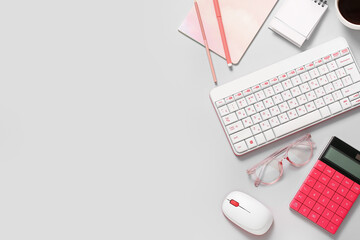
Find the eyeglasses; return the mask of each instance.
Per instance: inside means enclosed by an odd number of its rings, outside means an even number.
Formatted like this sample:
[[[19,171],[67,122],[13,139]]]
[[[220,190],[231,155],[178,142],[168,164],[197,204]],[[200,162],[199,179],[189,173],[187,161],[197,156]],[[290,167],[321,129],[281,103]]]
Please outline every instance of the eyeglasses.
[[[255,177],[255,186],[257,187],[261,184],[266,185],[270,185],[279,181],[283,173],[283,160],[286,159],[292,165],[296,167],[300,167],[305,165],[311,160],[313,153],[313,148],[315,147],[315,143],[311,139],[311,134],[306,134],[306,135],[287,146],[283,148],[278,150],[274,153],[262,161],[251,168],[247,170],[247,173]]]

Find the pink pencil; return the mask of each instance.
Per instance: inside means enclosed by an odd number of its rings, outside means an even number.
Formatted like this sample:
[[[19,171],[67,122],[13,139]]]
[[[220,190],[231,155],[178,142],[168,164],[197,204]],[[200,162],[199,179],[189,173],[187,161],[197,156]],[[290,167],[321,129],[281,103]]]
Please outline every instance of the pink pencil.
[[[213,0],[215,11],[216,14],[219,27],[222,41],[224,49],[226,60],[229,67],[233,66],[232,65],[232,64],[228,47],[225,33],[223,24],[222,19],[220,8],[218,0]]]
[[[198,4],[195,0],[194,2],[197,15],[197,16],[201,30],[204,43],[204,45],[205,45],[208,58],[211,69],[212,74],[215,85],[217,82],[217,81],[213,65],[209,49],[207,41],[205,32],[202,21]]]

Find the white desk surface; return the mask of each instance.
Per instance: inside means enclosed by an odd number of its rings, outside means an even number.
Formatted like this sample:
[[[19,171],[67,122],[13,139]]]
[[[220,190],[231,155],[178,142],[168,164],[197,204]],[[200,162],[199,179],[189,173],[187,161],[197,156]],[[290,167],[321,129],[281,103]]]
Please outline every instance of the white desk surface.
[[[288,205],[316,160],[301,169],[287,168],[282,180],[273,186],[255,188],[244,170],[304,133],[289,137],[240,158],[233,155],[207,95],[214,86],[204,48],[179,33],[177,29],[193,4],[192,0],[180,1],[157,0],[153,1],[117,1],[113,0],[93,1],[68,0],[62,1],[5,1],[0,10],[0,59],[1,63],[0,80],[0,239],[77,239],[243,239],[352,239],[359,234],[360,210],[358,199],[335,236],[330,235],[302,217],[290,211]],[[213,59],[220,85],[339,36],[344,36],[348,41],[359,63],[360,61],[360,31],[349,30],[336,19],[333,0],[329,1],[329,9],[311,38],[301,50],[267,29],[270,20],[284,0],[280,0],[239,64],[230,72],[225,61],[214,54]],[[221,204],[226,194],[234,190],[240,190],[253,196],[268,206],[274,214],[274,224],[266,235],[255,237],[230,224],[221,211]],[[315,152],[316,157],[334,134],[360,150],[359,130],[360,110],[355,110],[309,129],[318,147]]]

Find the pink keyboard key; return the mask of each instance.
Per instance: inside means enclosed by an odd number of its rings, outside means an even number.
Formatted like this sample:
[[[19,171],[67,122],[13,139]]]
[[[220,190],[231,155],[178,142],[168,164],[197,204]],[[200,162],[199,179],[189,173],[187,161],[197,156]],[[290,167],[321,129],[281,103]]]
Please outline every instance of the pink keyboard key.
[[[351,206],[352,206],[352,202],[349,200],[345,198],[341,204],[342,207],[348,210],[350,210]]]
[[[339,216],[335,214],[334,215],[331,220],[331,222],[337,225],[338,227],[340,225],[343,220],[344,219]]]
[[[323,215],[326,219],[331,220],[332,216],[333,218],[334,213],[328,209],[325,209],[323,213],[322,212],[322,217]]]
[[[325,170],[323,172],[330,177],[332,177],[336,171],[332,168],[330,166],[326,166]]]
[[[302,203],[304,202],[307,196],[303,193],[299,191],[298,192],[295,197],[296,200]]]
[[[342,182],[342,186],[343,185],[348,188],[350,189],[352,185],[354,182],[348,178],[346,177],[345,177]]]
[[[328,198],[330,198],[331,199],[334,194],[334,191],[327,187],[326,187],[322,194]]]
[[[313,188],[319,192],[322,193],[325,188],[325,185],[318,181],[317,181],[314,186]]]
[[[331,200],[327,206],[327,208],[333,212],[337,212],[336,211],[339,206],[340,205],[332,201]]]
[[[360,185],[356,183],[355,182],[351,188],[352,191],[357,194],[360,194]]]
[[[338,228],[339,227],[334,224],[335,223],[330,222],[326,228],[326,230],[333,234],[335,234]]]
[[[315,223],[316,223],[320,216],[321,215],[313,211],[311,211],[308,216],[308,220],[309,219]]]
[[[299,210],[299,213],[305,216],[306,217],[307,217],[311,210],[311,209],[307,207],[304,205],[303,204]]]
[[[333,201],[338,204],[341,204],[342,200],[344,199],[344,197],[337,193],[336,192],[332,198],[332,202]]]
[[[299,207],[300,209],[301,203],[297,201],[296,201],[294,198],[290,204],[290,207],[295,210],[298,211]]]
[[[328,187],[335,191],[336,191],[340,184],[334,180],[332,178],[328,184]]]
[[[330,177],[323,173],[319,178],[319,181],[324,184],[327,185],[330,180]]]
[[[330,221],[323,217],[320,217],[317,223],[318,225],[324,228],[326,228],[329,222]]]
[[[305,181],[305,183],[311,187],[313,187],[315,185],[316,181],[315,179],[310,176],[308,176]]]
[[[358,195],[358,194],[355,193],[350,190],[347,194],[346,197],[348,199],[352,202],[354,202],[356,199]]]
[[[318,179],[320,177],[321,173],[320,171],[315,168],[313,168],[310,172],[309,176],[313,177],[314,179]]]
[[[341,184],[337,190],[337,194],[338,193],[343,196],[347,196],[346,195],[348,192],[350,190],[342,185]]]
[[[349,211],[340,206],[336,212],[336,214],[343,218],[345,218],[345,217],[348,212]]]
[[[315,190],[313,188],[308,196],[315,200],[319,200],[317,199],[319,198],[321,194]]]
[[[322,172],[325,168],[327,165],[323,162],[319,160],[318,160],[314,166],[314,167]]]
[[[318,200],[318,202],[324,206],[328,206],[327,205],[330,200],[330,199],[326,197],[323,195],[322,194]]]
[[[300,189],[301,192],[307,195],[310,193],[311,189],[312,188],[307,185],[307,184],[303,184]]]
[[[308,196],[304,202],[304,205],[310,208],[313,208],[314,204],[315,206],[316,201],[309,197]]]
[[[317,202],[313,208],[313,210],[319,214],[323,214],[322,213],[325,209],[325,207],[318,203]]]
[[[333,174],[333,180],[334,178],[337,182],[341,183],[344,177],[345,176],[338,172],[335,172],[334,176]]]

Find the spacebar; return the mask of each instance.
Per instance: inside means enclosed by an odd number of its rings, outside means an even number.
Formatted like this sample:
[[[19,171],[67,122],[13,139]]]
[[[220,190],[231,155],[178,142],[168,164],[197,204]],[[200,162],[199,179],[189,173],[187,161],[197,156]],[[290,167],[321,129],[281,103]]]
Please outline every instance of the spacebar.
[[[319,111],[320,110],[317,110],[285,123],[279,126],[273,128],[276,137],[280,137],[281,136],[292,132],[298,129],[315,122],[321,119],[321,115]]]

